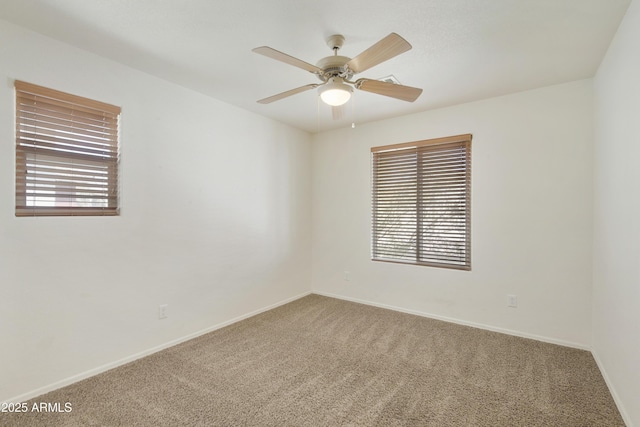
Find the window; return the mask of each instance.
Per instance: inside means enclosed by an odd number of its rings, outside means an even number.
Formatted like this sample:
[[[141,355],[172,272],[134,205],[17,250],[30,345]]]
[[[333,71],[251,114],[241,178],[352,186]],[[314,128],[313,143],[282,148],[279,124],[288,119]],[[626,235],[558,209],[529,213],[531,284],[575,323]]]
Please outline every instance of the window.
[[[16,216],[79,215],[118,215],[118,124],[121,108],[107,104],[19,81],[16,81]]]
[[[372,259],[376,261],[386,261],[470,270],[470,164],[471,134],[372,148]]]

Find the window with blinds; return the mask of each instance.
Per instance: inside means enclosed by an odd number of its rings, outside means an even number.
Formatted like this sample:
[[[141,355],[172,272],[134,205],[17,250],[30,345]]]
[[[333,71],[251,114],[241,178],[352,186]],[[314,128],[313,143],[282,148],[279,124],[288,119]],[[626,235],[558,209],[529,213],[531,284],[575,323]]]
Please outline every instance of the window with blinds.
[[[470,232],[471,134],[372,148],[372,260],[385,261],[470,270]]]
[[[118,215],[118,168],[119,158],[118,135],[119,107],[16,80],[16,216],[85,215]]]

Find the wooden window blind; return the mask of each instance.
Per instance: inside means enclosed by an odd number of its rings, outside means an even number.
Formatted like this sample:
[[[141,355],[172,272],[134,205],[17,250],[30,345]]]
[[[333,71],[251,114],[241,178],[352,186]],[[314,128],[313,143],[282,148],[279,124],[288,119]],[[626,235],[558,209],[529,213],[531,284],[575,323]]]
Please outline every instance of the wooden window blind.
[[[385,261],[470,270],[470,230],[471,134],[372,148],[372,260]]]
[[[85,215],[118,215],[118,166],[119,162],[118,131],[120,108],[115,106],[20,81],[15,81],[16,101],[16,216]]]

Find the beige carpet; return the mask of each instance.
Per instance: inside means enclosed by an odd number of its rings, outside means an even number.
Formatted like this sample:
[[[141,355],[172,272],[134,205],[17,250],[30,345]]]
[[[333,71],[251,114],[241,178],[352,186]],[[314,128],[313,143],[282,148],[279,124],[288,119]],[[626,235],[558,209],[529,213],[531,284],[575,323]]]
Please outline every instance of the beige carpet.
[[[33,402],[71,402],[71,413],[0,414],[0,425],[13,426],[444,426],[625,426],[590,352],[548,344],[315,295],[311,295],[286,305],[64,388],[36,398]]]

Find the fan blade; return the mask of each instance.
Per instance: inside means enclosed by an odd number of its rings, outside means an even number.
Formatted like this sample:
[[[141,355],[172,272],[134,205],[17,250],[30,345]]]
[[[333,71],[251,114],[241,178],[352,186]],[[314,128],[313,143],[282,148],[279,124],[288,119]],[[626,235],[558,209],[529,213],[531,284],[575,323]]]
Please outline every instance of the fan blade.
[[[303,86],[290,90],[262,99],[256,102],[263,104],[267,104],[293,95],[299,93],[318,87],[321,84],[311,84]]]
[[[344,114],[344,109],[345,105],[344,104],[340,106],[332,106],[332,119],[335,120],[339,120],[343,118]]]
[[[315,74],[321,74],[325,71],[320,68],[301,60],[266,46],[263,46],[252,49],[253,52],[266,56],[297,67],[305,70]]]
[[[411,49],[412,47],[408,42],[396,33],[392,33],[387,36],[351,60],[345,65],[355,73],[359,73],[394,57]]]
[[[413,102],[421,95],[422,89],[371,79],[357,79],[355,87],[358,89],[365,91],[399,99],[404,101]]]

